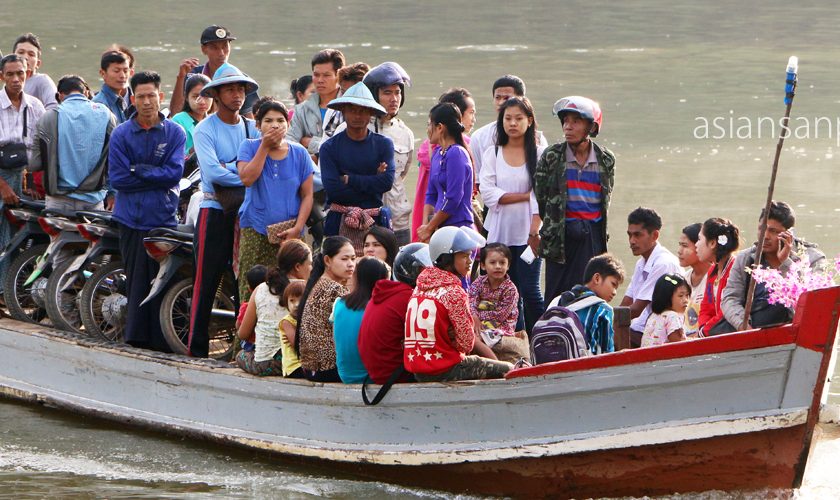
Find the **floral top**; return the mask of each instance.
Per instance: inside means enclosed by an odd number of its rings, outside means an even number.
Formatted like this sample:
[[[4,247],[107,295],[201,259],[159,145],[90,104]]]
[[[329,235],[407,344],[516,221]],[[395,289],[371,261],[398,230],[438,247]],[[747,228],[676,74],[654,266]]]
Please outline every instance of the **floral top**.
[[[517,289],[508,275],[498,288],[492,289],[488,276],[484,275],[475,280],[469,288],[470,306],[471,313],[479,318],[483,330],[499,330],[501,334],[510,336],[514,335],[516,323],[518,316],[518,305],[519,297]]]
[[[305,303],[298,335],[300,336],[299,345],[300,363],[305,370],[318,371],[323,371],[336,368],[336,352],[333,334],[333,325],[329,320],[335,301],[349,292],[348,288],[323,275],[313,288]]]
[[[668,335],[673,332],[683,328],[684,316],[677,313],[671,310],[667,310],[660,314],[651,313],[646,323],[641,343],[641,347],[655,346],[664,344],[668,342]]]

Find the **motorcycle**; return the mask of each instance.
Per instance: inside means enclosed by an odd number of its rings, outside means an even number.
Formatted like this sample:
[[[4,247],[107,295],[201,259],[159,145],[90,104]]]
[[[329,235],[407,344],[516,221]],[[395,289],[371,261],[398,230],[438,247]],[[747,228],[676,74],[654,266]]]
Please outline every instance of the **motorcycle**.
[[[160,319],[163,335],[169,346],[176,353],[187,354],[194,275],[193,236],[191,232],[184,232],[182,226],[177,229],[160,228],[152,230],[144,241],[147,254],[161,264],[158,273],[152,283],[152,289],[141,305],[145,304],[163,292],[160,310]],[[216,359],[230,359],[233,353],[236,336],[236,304],[234,300],[236,292],[232,271],[227,271],[224,276],[215,297],[208,334],[210,339],[210,357]]]
[[[83,332],[90,336],[101,336],[99,329],[91,330],[84,327],[82,315],[86,313],[93,315],[88,303],[82,302],[81,295],[87,280],[101,267],[115,261],[120,263],[119,235],[117,226],[110,212],[96,211],[78,211],[77,216],[83,220],[76,225],[79,235],[87,241],[86,249],[74,258],[66,260],[52,272],[47,282],[46,295],[47,312],[55,327],[79,333]]]
[[[3,280],[5,301],[11,315],[16,320],[38,323],[46,317],[46,310],[38,305],[32,297],[32,289],[23,287],[24,283],[34,268],[37,257],[43,254],[49,242],[49,237],[39,224],[38,219],[45,207],[44,202],[21,199],[18,207],[4,207],[4,215],[16,231],[9,243],[0,255],[0,265],[8,264],[8,269]]]

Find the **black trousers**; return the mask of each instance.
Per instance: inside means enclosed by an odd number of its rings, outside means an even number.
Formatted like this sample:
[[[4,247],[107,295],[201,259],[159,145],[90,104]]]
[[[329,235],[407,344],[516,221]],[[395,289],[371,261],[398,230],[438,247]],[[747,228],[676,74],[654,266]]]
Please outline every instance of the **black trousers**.
[[[209,208],[201,208],[194,231],[194,252],[195,264],[193,297],[191,308],[188,348],[190,355],[196,357],[208,357],[209,349],[209,336],[208,331],[213,304],[224,271],[230,268],[232,261],[236,213],[226,215],[221,209]]]
[[[154,299],[140,308],[140,304],[145,299],[151,288],[151,283],[157,274],[159,266],[157,262],[148,256],[143,245],[143,239],[147,236],[148,231],[136,230],[124,225],[120,224],[119,229],[119,243],[126,274],[127,306],[127,321],[125,331],[125,341],[132,346],[167,352],[172,352],[162,334],[159,314],[163,295],[159,295]]]
[[[566,222],[565,231],[565,251],[566,263],[562,264],[546,259],[545,292],[544,298],[546,303],[576,285],[583,284],[583,277],[586,266],[591,258],[607,251],[606,242],[603,236],[603,221],[593,222],[575,219]]]

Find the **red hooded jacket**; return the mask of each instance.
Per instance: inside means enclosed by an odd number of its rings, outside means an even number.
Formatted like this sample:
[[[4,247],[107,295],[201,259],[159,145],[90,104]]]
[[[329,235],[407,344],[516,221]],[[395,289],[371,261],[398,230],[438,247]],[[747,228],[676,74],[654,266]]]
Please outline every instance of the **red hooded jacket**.
[[[463,360],[473,350],[475,338],[473,319],[470,313],[468,295],[462,286],[461,281],[455,274],[435,267],[428,267],[422,271],[417,280],[417,286],[409,302],[405,323],[405,337],[404,362],[406,369],[413,373],[435,375],[444,373]]]
[[[360,357],[371,379],[378,384],[384,384],[397,368],[403,366],[403,346],[406,312],[413,290],[410,286],[401,282],[388,280],[381,280],[376,283],[370,300],[365,309],[358,337],[358,346]],[[397,381],[404,382],[412,380],[410,374],[406,373]]]

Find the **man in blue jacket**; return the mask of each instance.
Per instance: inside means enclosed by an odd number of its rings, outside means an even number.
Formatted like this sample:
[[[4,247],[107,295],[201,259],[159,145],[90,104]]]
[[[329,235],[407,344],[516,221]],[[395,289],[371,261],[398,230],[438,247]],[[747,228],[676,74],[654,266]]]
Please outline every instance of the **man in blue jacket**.
[[[114,130],[111,138],[109,154],[109,174],[112,188],[117,191],[114,214],[120,229],[120,249],[125,267],[128,305],[125,339],[130,345],[168,352],[169,348],[163,336],[158,318],[161,305],[161,297],[139,307],[150,291],[151,283],[158,271],[158,264],[145,253],[143,241],[149,230],[160,227],[175,227],[177,223],[178,184],[183,174],[185,133],[180,126],[164,117],[160,112],[163,94],[160,90],[161,77],[155,72],[140,72],[131,77],[132,103],[137,110],[133,116]]]

